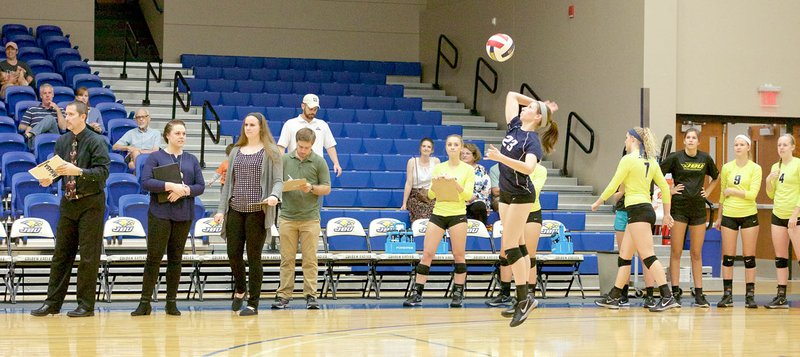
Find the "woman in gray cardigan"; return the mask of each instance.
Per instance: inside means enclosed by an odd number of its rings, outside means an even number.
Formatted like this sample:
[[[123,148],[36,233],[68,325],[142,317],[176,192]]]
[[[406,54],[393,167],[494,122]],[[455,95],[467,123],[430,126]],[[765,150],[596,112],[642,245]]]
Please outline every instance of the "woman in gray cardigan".
[[[216,222],[224,221],[222,236],[227,240],[227,252],[231,267],[235,285],[232,310],[239,311],[240,316],[257,315],[260,294],[263,277],[261,254],[267,233],[275,219],[276,205],[280,202],[283,183],[282,163],[279,151],[270,132],[264,115],[260,113],[250,113],[245,117],[239,138],[228,158],[228,170],[226,174],[226,183],[223,187],[218,213],[214,217]],[[249,284],[246,284],[245,265],[243,255],[246,244],[249,269]],[[246,307],[242,309],[247,285],[249,293]]]

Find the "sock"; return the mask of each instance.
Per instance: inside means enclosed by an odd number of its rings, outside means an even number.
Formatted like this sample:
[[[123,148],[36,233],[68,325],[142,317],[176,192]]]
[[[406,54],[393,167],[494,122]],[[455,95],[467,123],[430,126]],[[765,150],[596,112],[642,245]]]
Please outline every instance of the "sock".
[[[665,298],[672,297],[672,294],[669,285],[665,284],[664,284],[660,286],[659,287],[661,298]]]
[[[511,284],[510,282],[502,282],[501,280],[500,287],[500,295],[505,296],[510,296]]]
[[[786,295],[787,285],[778,285],[778,290],[777,288],[778,294],[778,296],[783,297],[787,296]]]
[[[672,294],[676,296],[682,291],[678,285],[673,285],[671,288]]]
[[[527,285],[516,285],[516,291],[517,301],[518,303],[523,301],[527,299],[528,292],[528,288]]]
[[[417,293],[420,297],[422,294],[424,289],[424,285],[426,284],[415,283],[413,288]]]
[[[611,289],[611,290],[608,295],[609,297],[614,299],[618,299],[621,297],[622,293],[622,289],[615,286]]]
[[[464,295],[464,284],[454,284],[453,289],[453,295],[459,295],[463,297]]]
[[[621,290],[621,297],[628,297],[629,287],[628,283],[627,285],[626,283]]]
[[[646,293],[647,297],[653,297],[654,289],[654,287],[646,287]]]
[[[695,290],[695,296],[701,296],[703,293],[703,288],[697,288],[693,289]]]
[[[731,279],[723,279],[724,293],[730,295],[732,294],[732,284],[733,280]]]
[[[755,284],[753,283],[746,283],[746,296],[754,296],[754,292]]]

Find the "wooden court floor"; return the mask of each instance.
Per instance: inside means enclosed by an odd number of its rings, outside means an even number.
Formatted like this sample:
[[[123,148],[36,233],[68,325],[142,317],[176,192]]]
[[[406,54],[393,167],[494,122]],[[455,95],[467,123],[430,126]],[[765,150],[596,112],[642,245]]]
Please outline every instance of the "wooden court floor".
[[[128,315],[133,307],[101,307],[95,317],[74,319],[61,315],[35,318],[28,315],[30,308],[7,308],[0,315],[3,331],[0,341],[0,355],[17,356],[158,356],[165,355],[198,356],[503,356],[635,356],[701,355],[708,356],[800,356],[800,304],[788,310],[744,309],[740,301],[732,309],[703,309],[690,307],[659,313],[651,313],[637,306],[616,311],[594,307],[590,299],[568,302],[544,301],[519,328],[509,328],[507,319],[500,317],[500,310],[483,307],[482,300],[471,299],[466,309],[446,309],[446,300],[430,301],[425,308],[399,309],[400,299],[386,299],[368,304],[328,303],[321,299],[323,310],[307,311],[297,299],[291,309],[282,311],[269,310],[268,301],[257,317],[239,317],[224,308],[228,302],[196,307],[186,300],[181,305],[183,317],[166,316],[158,303],[152,316],[134,318]]]

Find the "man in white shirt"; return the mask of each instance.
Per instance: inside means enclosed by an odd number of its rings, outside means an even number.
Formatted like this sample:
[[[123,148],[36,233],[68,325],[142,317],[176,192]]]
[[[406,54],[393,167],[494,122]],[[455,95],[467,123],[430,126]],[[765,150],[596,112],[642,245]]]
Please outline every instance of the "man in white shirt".
[[[326,150],[333,164],[333,169],[337,176],[341,175],[342,169],[339,163],[336,147],[336,142],[328,125],[325,121],[315,118],[319,108],[319,97],[313,94],[308,94],[304,96],[301,106],[303,112],[296,118],[292,118],[285,122],[282,128],[279,139],[277,144],[282,152],[287,149],[290,153],[296,149],[297,145],[295,138],[297,131],[303,128],[309,128],[314,132],[317,139],[312,146],[312,150],[320,156],[323,156],[323,148]]]

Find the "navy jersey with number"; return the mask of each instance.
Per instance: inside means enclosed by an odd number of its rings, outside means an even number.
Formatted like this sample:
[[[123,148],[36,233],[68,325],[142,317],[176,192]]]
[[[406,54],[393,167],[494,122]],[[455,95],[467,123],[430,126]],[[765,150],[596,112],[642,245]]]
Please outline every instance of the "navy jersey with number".
[[[501,153],[513,159],[524,162],[527,154],[536,154],[537,160],[541,161],[542,155],[542,149],[538,134],[533,131],[526,131],[521,128],[522,123],[519,117],[515,117],[508,125],[508,131],[502,143]],[[533,184],[529,176],[519,172],[502,163],[499,165],[500,171],[500,178],[499,187],[501,191],[516,195],[530,194],[535,192]]]

